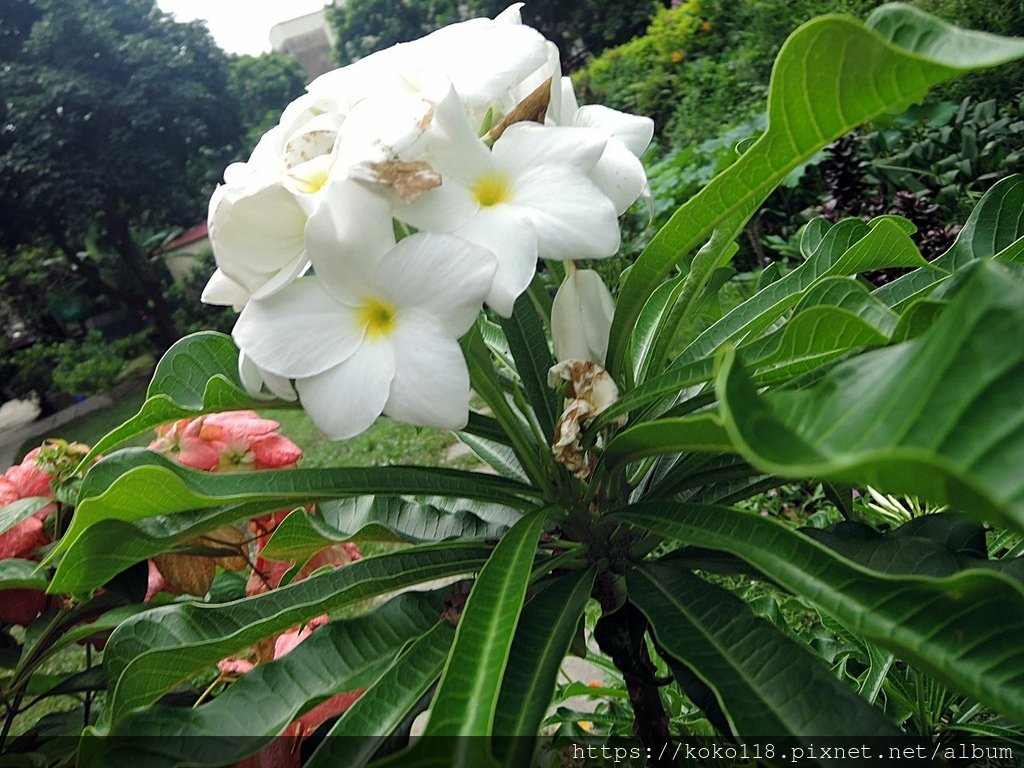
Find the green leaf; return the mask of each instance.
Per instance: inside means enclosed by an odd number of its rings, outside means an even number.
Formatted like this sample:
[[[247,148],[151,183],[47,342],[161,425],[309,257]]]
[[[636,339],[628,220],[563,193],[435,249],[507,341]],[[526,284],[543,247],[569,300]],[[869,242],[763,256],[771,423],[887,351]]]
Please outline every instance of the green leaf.
[[[982,259],[1017,260],[1024,247],[1024,176],[1015,174],[999,181],[988,190],[975,207],[950,249],[932,262],[940,270],[922,269],[916,270],[876,289],[873,294],[886,304],[901,310],[915,299],[929,292],[950,273],[962,268],[972,261]]]
[[[282,561],[304,561],[325,547],[348,540],[423,543],[455,538],[464,541],[486,541],[500,536],[505,526],[491,524],[472,513],[472,503],[465,502],[465,509],[453,514],[439,510],[433,506],[392,497],[365,496],[357,498],[319,504],[316,515],[299,508],[279,524],[261,553],[266,558]]]
[[[835,292],[834,301],[852,300],[849,287],[837,293],[835,283],[829,280],[820,291],[816,291],[819,281],[886,267],[905,266],[928,267],[902,226],[883,216],[866,225],[858,220],[845,220],[829,229],[814,255],[792,272],[767,287],[737,307],[695,339],[673,363],[673,367],[713,355],[725,343],[742,338],[751,339],[768,328],[788,310],[798,305],[803,297],[809,294],[805,307],[828,303],[829,292]],[[854,306],[861,307],[871,299],[859,298]]]
[[[323,743],[312,755],[303,768],[334,768],[338,766],[357,768],[366,764],[385,741],[408,717],[441,675],[455,634],[455,628],[446,621],[441,621],[411,645],[339,720],[330,731]]]
[[[25,497],[12,502],[0,508],[0,535],[12,529],[30,517],[53,503],[53,499],[45,497]]]
[[[738,211],[753,213],[767,196],[793,169],[849,130],[884,113],[897,112],[922,99],[928,89],[965,71],[994,66],[1024,55],[1024,41],[959,30],[904,6],[894,6],[871,16],[877,30],[847,16],[822,16],[803,25],[784,43],[774,67],[768,92],[768,129],[741,157],[684,204],[646,247],[623,286],[611,332],[607,366],[615,377],[623,371],[627,341],[645,301],[679,261],[707,238],[718,223]]]
[[[474,391],[487,403],[524,471],[533,483],[543,491],[551,491],[547,470],[551,463],[543,461],[549,455],[548,451],[538,451],[538,439],[522,416],[518,414],[508,402],[489,349],[482,335],[487,326],[485,320],[481,319],[477,326],[463,337],[461,341]]]
[[[458,440],[471,449],[474,455],[493,469],[501,476],[521,482],[529,482],[513,450],[507,445],[464,431],[455,433]]]
[[[516,368],[543,435],[550,436],[554,434],[554,425],[559,415],[555,393],[547,384],[547,371],[556,363],[549,348],[546,331],[537,310],[527,293],[523,293],[515,303],[512,316],[507,319],[501,318],[500,322],[516,365]]]
[[[999,574],[973,569],[945,578],[888,575],[871,571],[844,558],[824,546],[774,520],[726,507],[678,503],[638,504],[613,517],[640,526],[663,537],[698,546],[721,550],[742,558],[784,588],[805,597],[857,633],[917,665],[941,681],[1017,720],[1024,718],[1024,700],[1020,695],[1024,681],[1024,649],[1018,641],[1024,629],[1024,588]]]
[[[132,521],[154,516],[245,503],[266,503],[282,508],[321,500],[375,494],[405,494],[442,495],[493,501],[519,508],[528,508],[531,504],[523,499],[537,494],[529,486],[493,476],[439,468],[393,467],[267,470],[254,473],[209,473],[183,467],[160,455],[140,449],[126,449],[110,456],[94,466],[83,481],[75,514],[68,531],[50,558],[67,551],[82,532],[97,521],[112,519]],[[60,568],[73,567],[64,560]]]
[[[666,310],[660,319],[647,368],[654,373],[659,373],[663,370],[679,326],[688,318],[694,316],[705,302],[705,291],[715,288],[713,295],[717,296],[717,290],[729,275],[724,269],[738,249],[735,240],[743,228],[748,216],[733,216],[716,227],[709,241],[697,252],[682,279],[675,283],[676,287],[668,299]],[[714,286],[715,274],[721,277]]]
[[[853,522],[843,522],[825,529],[802,529],[805,534],[852,561],[880,573],[946,577],[971,568],[985,568],[1001,573],[1024,584],[1024,558],[1007,558],[994,560],[962,553],[940,540],[919,534],[923,530],[918,526],[913,526],[916,530],[906,531],[904,526],[886,534],[879,533],[869,526]],[[958,527],[943,531],[958,535],[962,529]]]
[[[526,516],[504,536],[479,574],[460,617],[454,643],[431,707],[431,715],[424,732],[425,737],[448,737],[441,746],[423,741],[391,760],[395,765],[425,763],[468,767],[494,763],[489,739],[466,737],[486,737],[491,735],[504,676],[515,631],[531,575],[540,534],[545,521],[543,511],[539,510]]]
[[[537,734],[554,692],[561,663],[569,649],[592,589],[596,571],[592,568],[586,571],[565,576],[553,581],[528,601],[522,612],[512,645],[495,715],[493,730],[496,737],[493,747],[501,765],[507,768],[532,765],[534,742],[532,738]]]
[[[200,332],[182,338],[168,349],[156,367],[145,400],[138,413],[96,442],[79,467],[89,467],[98,457],[131,438],[149,431],[162,424],[183,418],[191,418],[207,413],[244,409],[272,407],[277,408],[288,407],[294,404],[272,398],[255,398],[246,391],[238,377],[238,350],[230,336],[214,332]]]
[[[714,692],[734,732],[741,739],[788,737],[804,742],[822,736],[896,736],[900,732],[880,713],[834,676],[818,658],[762,618],[757,617],[743,600],[671,563],[654,563],[630,570],[627,581],[628,596],[647,617],[662,653],[693,671]]]
[[[114,723],[135,707],[146,706],[186,677],[270,635],[327,612],[331,612],[392,591],[433,579],[472,572],[484,562],[490,550],[482,547],[449,543],[442,546],[417,547],[358,561],[254,597],[217,605],[191,602],[162,607],[124,622],[112,635],[103,657],[113,692],[109,704]]]
[[[768,473],[790,477],[809,477],[871,485],[887,492],[912,494],[942,504],[949,504],[973,516],[1020,529],[1024,528],[1024,476],[1019,469],[1024,450],[1024,393],[1019,384],[1024,371],[1024,284],[995,262],[979,262],[933,327],[914,340],[858,356],[834,368],[819,382],[802,390],[769,392],[761,397],[731,351],[725,355],[717,387],[724,424],[736,448],[755,466]]]
[[[643,423],[625,430],[612,439],[605,451],[605,455],[617,464],[625,464],[646,456],[679,453],[686,451],[717,452],[735,453],[731,440],[717,414],[699,414],[692,416],[661,419]]]
[[[117,723],[110,733],[111,750],[102,756],[102,766],[137,765],[140,750],[146,754],[146,766],[171,768],[178,765],[230,765],[261,749],[288,726],[293,720],[336,694],[358,690],[373,684],[406,643],[414,640],[435,625],[444,607],[440,594],[410,593],[397,597],[371,613],[321,626],[282,658],[259,664],[210,702],[196,708],[158,706],[132,712]],[[244,735],[250,738],[225,738]]]
[[[452,650],[431,709],[431,715],[425,734],[429,736],[485,736],[490,734],[500,693],[500,686],[533,567],[538,541],[545,519],[542,511],[536,511],[523,518],[501,540],[477,578],[461,616]]]
[[[203,534],[227,525],[277,510],[282,505],[272,502],[239,504],[207,510],[179,512],[171,515],[162,515],[129,522],[117,519],[101,519],[90,525],[70,544],[52,581],[51,591],[55,593],[82,594],[101,586],[133,564],[170,550]]]
[[[0,591],[14,589],[26,589],[45,590],[49,585],[50,581],[47,574],[47,570],[41,567],[37,562],[13,558],[0,561]]]
[[[678,277],[664,282],[651,294],[639,315],[631,335],[630,347],[633,361],[633,378],[637,383],[646,380],[651,362],[651,352],[667,311],[671,305],[684,278]]]

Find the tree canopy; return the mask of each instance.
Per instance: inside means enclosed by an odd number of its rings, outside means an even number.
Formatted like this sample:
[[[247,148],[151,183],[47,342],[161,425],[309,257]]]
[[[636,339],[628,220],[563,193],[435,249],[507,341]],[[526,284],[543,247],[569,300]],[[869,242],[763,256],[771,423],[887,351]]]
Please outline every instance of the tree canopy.
[[[156,7],[154,0],[6,0],[0,19],[0,152],[0,193],[5,201],[0,231],[6,249],[41,241],[56,246],[97,292],[117,295],[120,302],[152,316],[166,342],[175,334],[160,292],[166,276],[146,258],[132,229],[173,226],[200,218],[218,171],[235,152],[240,130],[238,107],[227,91],[227,59],[201,23],[179,23]],[[112,285],[88,260],[77,256],[90,241],[116,256],[129,285]]]
[[[505,0],[469,0],[465,3],[454,0],[349,0],[333,8],[330,17],[338,37],[336,56],[342,64],[347,64],[375,51],[419,37],[444,25],[475,16],[495,16],[510,4]],[[658,6],[668,4],[652,0],[635,3],[610,4],[602,0],[567,0],[566,2],[529,4],[525,10],[525,20],[558,45],[565,67],[570,70],[589,54],[596,54],[608,46],[615,45],[643,32]]]

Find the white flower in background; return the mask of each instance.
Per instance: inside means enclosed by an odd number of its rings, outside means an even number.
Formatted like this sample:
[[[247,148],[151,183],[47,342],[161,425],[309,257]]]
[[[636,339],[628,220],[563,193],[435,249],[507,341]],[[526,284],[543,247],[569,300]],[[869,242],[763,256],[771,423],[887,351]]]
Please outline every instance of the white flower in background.
[[[576,268],[568,261],[566,277],[556,293],[551,310],[551,323],[556,359],[560,362],[570,360],[586,360],[603,365],[609,340],[609,334],[614,312],[614,303],[609,291],[596,271]]]
[[[496,261],[487,251],[456,237],[418,233],[394,245],[390,219],[382,220],[372,208],[360,209],[361,201],[368,201],[356,182],[344,181],[332,184],[309,226],[309,246],[317,274],[294,282],[271,296],[249,302],[239,318],[233,334],[242,351],[258,368],[282,378],[293,379],[303,405],[320,429],[335,440],[350,437],[367,429],[381,413],[411,424],[452,429],[463,427],[468,417],[469,377],[458,339],[473,325],[493,276]]]
[[[639,158],[649,146],[653,136],[654,124],[650,118],[617,111],[601,105],[587,105],[579,108],[570,77],[555,78],[549,115],[556,125],[590,128],[604,135],[607,140],[604,152],[589,174],[590,178],[615,205],[620,215],[647,190],[646,172]]]
[[[616,207],[586,176],[603,153],[606,141],[599,133],[587,129],[544,127],[534,123],[517,123],[507,128],[490,150],[477,138],[455,94],[451,92],[437,104],[433,141],[427,158],[443,179],[442,185],[423,194],[409,206],[395,210],[395,217],[422,230],[451,233],[489,249],[498,258],[498,268],[486,302],[497,312],[509,317],[516,298],[526,289],[534,274],[537,258],[568,259],[603,258],[613,255],[620,245]]]

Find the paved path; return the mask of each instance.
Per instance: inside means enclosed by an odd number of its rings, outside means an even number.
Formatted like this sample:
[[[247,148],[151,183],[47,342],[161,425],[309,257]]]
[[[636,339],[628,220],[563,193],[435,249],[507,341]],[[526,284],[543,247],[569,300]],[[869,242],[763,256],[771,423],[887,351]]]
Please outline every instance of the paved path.
[[[18,455],[18,450],[23,443],[31,438],[39,438],[39,442],[48,437],[60,437],[59,429],[65,424],[88,413],[112,406],[114,401],[108,394],[102,394],[84,400],[43,419],[27,422],[15,418],[15,414],[24,415],[29,411],[23,405],[8,408],[11,404],[5,404],[4,408],[8,410],[8,418],[4,419],[7,423],[0,421],[0,472],[4,471],[13,464],[18,462],[22,457]]]

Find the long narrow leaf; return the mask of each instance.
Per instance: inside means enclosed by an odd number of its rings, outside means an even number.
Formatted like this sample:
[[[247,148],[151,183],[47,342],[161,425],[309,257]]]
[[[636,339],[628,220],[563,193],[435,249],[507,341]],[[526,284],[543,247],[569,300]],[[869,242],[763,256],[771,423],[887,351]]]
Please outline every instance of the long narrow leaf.
[[[900,4],[875,11],[867,25],[846,16],[824,16],[803,25],[790,36],[776,59],[769,88],[767,131],[733,164],[681,207],[650,243],[632,269],[620,296],[612,329],[607,364],[614,376],[623,370],[627,343],[636,319],[648,297],[681,259],[708,238],[716,224],[741,209],[752,213],[786,175],[820,149],[857,125],[920,100],[930,87],[966,71],[993,66],[1024,55],[1024,41],[959,30]],[[806,97],[811,90],[817,98]]]
[[[812,601],[854,631],[918,665],[938,679],[1009,716],[1024,720],[1024,699],[1019,695],[1024,685],[1024,649],[1018,640],[1024,631],[1024,589],[1018,584],[991,571],[970,570],[942,579],[917,576],[893,576],[871,571],[846,559],[822,545],[776,521],[725,507],[694,504],[653,503],[635,505],[616,517],[673,540],[724,551],[742,558],[780,585]]]
[[[880,713],[834,676],[821,660],[749,609],[748,605],[728,591],[704,581],[679,565],[668,562],[635,568],[628,573],[628,591],[630,598],[647,617],[662,652],[688,667],[713,690],[736,735],[742,739],[787,737],[806,742],[820,736],[896,736],[900,732]]]

